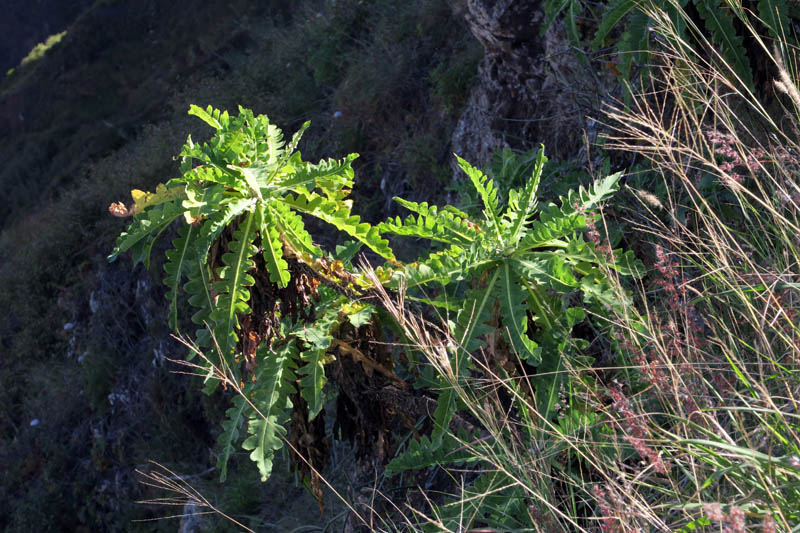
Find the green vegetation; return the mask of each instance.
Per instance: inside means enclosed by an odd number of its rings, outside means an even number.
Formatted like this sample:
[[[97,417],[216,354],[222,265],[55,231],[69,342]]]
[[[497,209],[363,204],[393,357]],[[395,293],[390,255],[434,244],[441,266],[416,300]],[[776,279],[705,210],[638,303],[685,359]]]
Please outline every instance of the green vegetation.
[[[634,0],[612,0],[599,7],[579,0],[549,0],[545,3],[548,24],[564,13],[567,32],[577,45],[587,39],[595,51],[613,44],[615,49],[609,59],[616,64],[621,78],[632,82],[647,76],[649,72],[648,65],[660,55],[657,47],[651,56],[651,28],[661,15],[668,17],[672,23],[672,34],[659,37],[696,45],[712,55],[717,54],[730,68],[732,74],[738,77],[750,91],[754,88],[754,73],[763,67],[748,57],[748,47],[753,54],[751,42],[758,34],[752,32],[752,24],[756,25],[759,32],[771,39],[784,39],[790,30],[789,17],[789,3],[782,0],[761,0],[757,2],[729,2],[714,0],[656,0],[643,4]],[[579,28],[578,23],[585,17],[600,19],[599,25],[591,31]]]
[[[183,175],[149,193],[133,190],[133,206],[111,205],[116,216],[133,216],[133,222],[120,237],[110,259],[128,250],[135,260],[148,264],[154,241],[173,221],[182,217],[184,223],[165,262],[170,327],[178,332],[178,300],[184,278],[189,303],[198,309],[191,320],[202,328],[196,333],[194,352],[202,348],[208,393],[220,382],[238,391],[223,427],[218,465],[222,482],[242,425],[247,419],[249,436],[242,444],[266,481],[271,472],[274,452],[282,447],[288,420],[313,421],[323,408],[324,367],[331,347],[345,343],[343,320],[358,328],[369,324],[374,310],[360,302],[387,286],[402,292],[442,288],[441,296],[429,304],[456,312],[453,334],[459,346],[438,362],[463,381],[469,377],[470,354],[483,346],[490,324],[507,333],[498,340],[540,374],[534,379],[537,410],[544,419],[552,418],[560,389],[565,386],[563,368],[584,364],[579,352],[589,343],[571,337],[573,326],[586,320],[586,311],[597,315],[612,308],[620,312],[628,302],[614,292],[601,264],[627,275],[644,273],[631,255],[583,239],[581,230],[595,223],[593,209],[615,192],[620,173],[608,177],[540,209],[536,195],[545,159],[540,150],[533,173],[521,189],[509,189],[504,207],[493,181],[463,160],[458,161],[484,204],[481,216],[474,218],[452,206],[439,207],[395,199],[416,215],[371,226],[350,213],[352,202],[346,198],[353,186],[352,154],[343,160],[306,164],[295,150],[308,123],[285,145],[281,133],[266,117],[241,108],[238,116],[192,105],[190,111],[217,131],[210,141],[197,146],[190,136],[181,153]],[[446,244],[446,248],[406,265],[399,263],[378,230]],[[315,245],[300,215],[317,218],[356,240],[332,254]],[[443,383],[434,423],[433,449],[438,448],[456,410],[455,394]],[[351,261],[363,244],[389,262],[371,276],[354,269]],[[295,407],[288,397],[299,392],[304,401]],[[564,305],[575,293],[582,295],[574,306]],[[535,331],[527,332],[530,312]]]
[[[364,1],[303,1],[290,10],[278,2],[268,17],[234,1],[235,24],[212,3],[187,16],[202,36],[196,47],[159,43],[157,80],[136,88],[112,64],[128,58],[138,74],[147,70],[117,44],[92,65],[120,85],[98,86],[98,97],[45,101],[0,149],[19,152],[0,173],[6,196],[0,247],[0,349],[0,452],[5,466],[0,470],[0,528],[17,531],[58,529],[175,530],[172,521],[130,522],[179,513],[157,506],[167,497],[181,511],[204,512],[208,530],[289,530],[302,526],[389,531],[794,531],[800,521],[800,440],[797,423],[800,190],[797,183],[800,107],[790,9],[779,2],[547,2],[551,31],[568,31],[576,47],[619,45],[611,72],[629,86],[627,100],[603,108],[603,142],[566,161],[547,162],[543,149],[497,151],[483,171],[448,152],[448,139],[476,78],[480,49],[463,24],[463,3]],[[87,37],[90,19],[128,4],[97,2],[60,46],[0,88],[4,101],[59,67]],[[134,201],[110,210],[129,221],[110,258],[131,254],[135,267],[102,260],[122,226],[100,208],[130,192]],[[143,98],[169,76],[182,78],[182,90],[173,89],[155,106]],[[112,92],[122,85],[134,111],[116,111]],[[586,68],[604,70],[607,59],[582,50]],[[163,8],[164,24],[181,22],[183,13]],[[135,127],[137,113],[156,123]],[[521,139],[526,149],[548,139]],[[79,145],[68,166],[62,154]],[[321,514],[307,513],[315,499]]]
[[[29,64],[37,61],[45,55],[47,51],[59,43],[68,32],[64,31],[59,33],[51,35],[43,42],[37,44],[20,62],[20,67],[23,67]],[[17,70],[13,68],[8,71],[6,75],[9,76],[13,75]]]
[[[173,159],[190,131],[199,142],[209,135],[203,123],[185,115],[189,99],[234,109],[240,101],[272,112],[284,128],[295,129],[311,117],[316,128],[302,140],[304,154],[319,159],[335,153],[346,139],[374,139],[354,165],[375,178],[360,180],[352,194],[358,206],[383,206],[386,200],[380,188],[381,170],[391,168],[397,183],[412,182],[425,185],[408,193],[414,197],[442,191],[449,175],[448,139],[469,87],[453,91],[433,106],[433,68],[450,69],[450,59],[475,62],[481,46],[471,38],[462,19],[442,3],[424,0],[385,10],[389,2],[302,2],[290,10],[280,1],[265,16],[264,3],[203,2],[188,13],[179,5],[160,3],[152,13],[130,2],[96,3],[74,23],[66,39],[30,68],[0,84],[3,107],[0,150],[6,163],[0,172],[3,190],[0,244],[0,304],[6,311],[0,316],[0,405],[9,416],[0,418],[0,452],[11,467],[0,471],[0,498],[13,504],[0,512],[0,527],[16,531],[86,525],[112,531],[130,531],[132,519],[153,519],[166,514],[158,507],[138,505],[138,500],[161,496],[138,484],[135,469],[146,470],[150,458],[182,473],[206,472],[218,459],[211,456],[227,399],[198,395],[196,382],[171,374],[164,357],[175,358],[182,347],[168,336],[167,318],[162,318],[161,259],[153,260],[153,273],[103,261],[121,226],[104,208],[134,188],[151,189],[180,170]],[[390,114],[366,121],[357,106],[368,97],[344,88],[345,81],[371,92],[372,71],[336,70],[321,84],[307,83],[306,59],[322,50],[303,44],[334,29],[361,39],[341,38],[346,50],[333,42],[325,54],[355,63],[368,52],[384,51],[407,58],[396,79],[383,77],[398,107],[418,105],[418,117],[432,112],[435,122]],[[212,499],[247,493],[248,499],[233,505],[254,524],[273,522],[278,529],[342,519],[338,506],[329,505],[323,518],[306,513],[314,499],[295,489],[287,454],[279,455],[270,484],[251,486],[246,476],[240,490],[212,483],[215,471],[191,482]],[[264,518],[273,508],[284,509],[283,493],[295,495],[285,520]],[[328,466],[328,474],[343,479],[352,466],[340,456]],[[142,530],[173,530],[175,523],[154,521],[135,525]],[[125,402],[112,405],[108,395],[132,389]],[[228,526],[209,516],[208,526],[222,531]],[[341,101],[337,95],[346,93],[357,101]],[[64,484],[72,489],[53,495]],[[390,63],[378,58],[374,68]],[[449,115],[441,106],[454,105]],[[401,146],[416,143],[407,153]],[[357,213],[368,220],[374,213]],[[442,181],[428,179],[430,171]]]
[[[39,60],[51,48],[59,43],[68,32],[64,31],[50,36],[43,42],[36,45],[20,63],[23,66],[29,63]]]

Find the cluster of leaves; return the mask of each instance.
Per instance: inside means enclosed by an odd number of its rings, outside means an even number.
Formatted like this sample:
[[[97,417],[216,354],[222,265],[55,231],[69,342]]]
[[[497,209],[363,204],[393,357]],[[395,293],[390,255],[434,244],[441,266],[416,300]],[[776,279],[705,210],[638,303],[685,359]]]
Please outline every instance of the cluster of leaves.
[[[308,408],[301,414],[312,420],[323,408],[326,365],[338,327],[346,319],[356,326],[369,322],[372,308],[355,299],[384,284],[449,315],[445,322],[457,343],[449,351],[449,365],[462,382],[476,369],[473,354],[503,352],[520,360],[521,372],[534,374],[535,405],[543,419],[554,419],[557,396],[566,383],[565,365],[578,366],[591,362],[582,352],[588,343],[573,334],[574,325],[588,320],[587,312],[600,316],[626,305],[626,297],[613,291],[608,272],[637,276],[643,268],[630,254],[584,239],[584,230],[598,218],[594,210],[617,190],[620,172],[568,193],[556,204],[539,205],[537,192],[546,158],[540,149],[522,188],[511,188],[502,200],[494,181],[462,159],[457,159],[483,206],[476,216],[451,206],[438,207],[395,198],[413,214],[371,226],[351,214],[352,154],[341,161],[304,162],[296,148],[305,125],[287,144],[270,120],[241,108],[237,118],[215,109],[192,106],[189,112],[216,129],[210,141],[197,145],[189,137],[182,151],[182,175],[149,193],[133,191],[134,205],[112,204],[111,211],[119,216],[133,216],[133,222],[119,238],[110,260],[125,252],[147,265],[154,241],[176,220],[183,221],[164,265],[171,328],[179,329],[180,292],[184,291],[195,310],[192,320],[198,326],[195,341],[206,355],[207,392],[224,380],[221,369],[241,386],[224,423],[218,467],[224,480],[227,461],[243,436],[242,426],[247,422],[247,434],[242,443],[266,480],[275,451],[282,447],[294,395],[299,393]],[[453,385],[441,377],[430,388],[440,391],[431,438],[414,444],[388,467],[391,473],[447,461],[467,461],[467,454],[453,452],[468,435],[453,436],[448,427],[459,406]],[[355,239],[332,255],[314,244],[301,216],[314,217]],[[420,238],[440,248],[409,264],[398,263],[382,233]],[[350,261],[363,244],[386,260],[375,277],[365,277]]]
[[[582,187],[561,198],[560,205],[550,204],[540,208],[537,201],[537,190],[546,158],[540,149],[532,175],[523,188],[509,190],[507,205],[502,209],[498,201],[498,191],[493,181],[461,158],[457,160],[483,202],[482,217],[473,217],[451,206],[438,207],[396,199],[402,205],[417,214],[403,219],[399,217],[381,224],[381,230],[401,235],[418,237],[445,244],[445,248],[415,262],[395,274],[389,285],[405,285],[408,289],[437,287],[441,289],[436,299],[422,299],[438,308],[453,312],[450,328],[459,346],[453,368],[465,367],[458,354],[468,354],[480,349],[496,350],[497,346],[486,346],[485,337],[494,327],[503,332],[506,349],[546,376],[537,378],[536,403],[542,416],[549,419],[559,390],[563,385],[565,362],[575,362],[585,343],[571,335],[574,325],[585,320],[587,308],[600,316],[611,308],[620,309],[626,302],[611,289],[606,268],[611,268],[624,275],[641,274],[644,270],[629,251],[602,252],[594,242],[585,240],[582,231],[597,216],[590,211],[616,192],[621,172],[599,180],[587,189]],[[569,295],[579,293],[582,297],[571,306]],[[447,427],[446,420],[440,420],[436,427]]]
[[[468,377],[480,367],[475,362],[475,353],[503,378],[521,378],[532,385],[532,391],[516,390],[521,395],[532,393],[531,401],[518,403],[518,417],[533,438],[539,438],[533,433],[553,422],[567,435],[579,431],[593,419],[575,403],[571,418],[559,418],[559,403],[575,374],[566,370],[588,366],[594,360],[584,352],[590,343],[574,333],[575,326],[592,317],[609,316],[611,311],[619,312],[630,303],[628,296],[617,292],[608,274],[642,277],[645,267],[630,253],[585,239],[584,230],[599,218],[591,211],[616,192],[621,173],[612,174],[587,188],[581,187],[560,198],[559,204],[539,205],[537,193],[546,158],[542,149],[534,156],[505,154],[494,167],[498,182],[516,177],[521,167],[532,172],[521,188],[511,188],[503,196],[495,182],[460,157],[457,162],[468,178],[482,208],[476,216],[450,206],[438,207],[395,199],[414,214],[403,219],[397,217],[381,224],[382,231],[434,241],[444,246],[395,273],[388,285],[407,287],[410,296],[444,311],[456,344],[450,351],[451,381],[443,374],[434,387],[441,390],[434,420],[434,434],[424,455],[414,445],[388,465],[391,473],[416,461],[426,465],[434,456],[449,464],[461,462],[467,438],[454,439],[448,429],[452,417],[462,406],[456,389],[469,390]],[[475,503],[468,513],[482,523],[504,527],[519,523],[522,528],[527,514],[524,492],[503,473],[491,469],[473,481],[470,489],[476,498],[463,494],[458,504],[446,504],[436,512],[445,524],[458,525],[464,500]],[[522,404],[536,406],[536,417]],[[603,328],[602,320],[594,319],[595,325]],[[425,296],[435,290],[436,298]]]
[[[149,263],[150,251],[158,236],[179,218],[184,222],[166,255],[165,272],[170,326],[178,331],[179,296],[183,288],[195,310],[191,320],[200,327],[195,340],[208,357],[206,390],[211,392],[219,382],[219,369],[230,371],[238,384],[249,374],[250,383],[243,386],[244,395],[236,398],[223,427],[219,465],[222,479],[244,420],[249,420],[249,437],[243,442],[265,478],[269,475],[273,451],[282,447],[281,435],[294,386],[298,386],[313,418],[322,408],[323,360],[337,313],[333,305],[339,297],[334,291],[320,291],[327,297],[318,306],[319,320],[298,325],[285,316],[275,328],[275,298],[266,309],[254,309],[252,293],[258,274],[256,263],[263,264],[274,290],[290,287],[289,261],[317,265],[326,258],[305,229],[301,214],[327,222],[391,261],[394,255],[375,229],[351,213],[347,196],[352,186],[354,153],[341,161],[329,160],[313,164],[302,161],[296,147],[308,123],[286,144],[279,129],[266,118],[243,108],[236,118],[214,109],[192,106],[190,111],[217,131],[207,143],[195,144],[190,136],[182,149],[182,176],[158,187],[153,194],[134,190],[132,207],[114,204],[110,210],[119,216],[133,215],[133,222],[119,238],[110,260],[128,250],[135,262]],[[307,290],[315,293],[315,283]]]
[[[594,50],[608,45],[613,34],[618,31],[622,33],[614,38],[619,55],[618,69],[623,80],[631,80],[633,66],[645,66],[650,61],[652,13],[640,9],[640,3],[634,0],[612,0],[605,5],[603,14],[592,12],[592,6],[580,0],[548,0],[545,4],[547,26],[564,13],[569,36],[576,44],[584,41],[577,24],[581,14],[588,12],[591,18],[600,21],[589,42]],[[717,48],[722,58],[748,87],[753,88],[753,58],[748,59],[744,38],[747,33],[742,31],[740,22],[748,18],[740,1],[703,0],[658,0],[651,5],[661,11],[673,21],[679,33],[676,37],[685,42],[699,43],[695,31],[702,35],[700,42],[706,39]],[[757,7],[759,18],[773,39],[782,39],[789,30],[789,3],[784,0],[758,0]],[[687,26],[686,8],[695,9],[699,16],[696,27]]]

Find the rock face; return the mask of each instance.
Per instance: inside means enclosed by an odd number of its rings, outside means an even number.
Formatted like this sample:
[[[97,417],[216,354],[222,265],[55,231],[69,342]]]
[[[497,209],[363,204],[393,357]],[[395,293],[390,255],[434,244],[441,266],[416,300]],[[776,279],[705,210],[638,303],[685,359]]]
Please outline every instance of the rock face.
[[[601,85],[589,68],[581,64],[572,49],[561,24],[554,23],[543,34],[542,27],[545,19],[544,2],[540,0],[467,0],[465,16],[472,33],[484,47],[485,55],[479,66],[479,81],[473,90],[467,107],[452,137],[453,150],[469,161],[485,167],[493,151],[505,147],[521,149],[545,143],[547,154],[558,156],[577,153],[582,141],[586,113],[592,109],[599,109],[599,95],[602,91]]]

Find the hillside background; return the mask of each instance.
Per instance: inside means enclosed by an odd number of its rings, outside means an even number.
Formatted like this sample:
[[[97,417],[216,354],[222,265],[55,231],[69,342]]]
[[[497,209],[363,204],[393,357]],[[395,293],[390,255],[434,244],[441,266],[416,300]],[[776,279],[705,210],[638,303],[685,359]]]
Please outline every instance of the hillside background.
[[[267,115],[288,134],[312,120],[300,147],[306,161],[357,153],[354,211],[372,223],[399,213],[392,197],[441,204],[458,200],[462,191],[453,152],[485,169],[498,149],[526,151],[544,144],[551,161],[542,182],[544,200],[609,171],[640,162],[635,155],[596,151],[604,104],[625,98],[616,63],[609,59],[621,29],[609,33],[609,47],[577,55],[560,17],[545,29],[544,5],[533,1],[431,0],[164,1],[93,0],[6,3],[0,26],[0,352],[0,503],[0,531],[176,531],[178,520],[154,520],[180,511],[135,502],[164,496],[139,481],[157,463],[186,478],[220,509],[257,530],[289,531],[302,526],[347,528],[345,508],[328,493],[324,513],[289,470],[287,457],[281,455],[270,482],[262,484],[243,451],[231,464],[227,485],[217,483],[215,440],[229,400],[222,391],[205,397],[198,378],[176,373],[169,359],[182,358],[186,349],[168,333],[161,263],[132,268],[128,257],[110,264],[105,259],[126,223],[107,214],[111,202],[128,202],[131,189],[150,190],[178,174],[175,156],[189,133],[197,141],[211,132],[186,113],[191,103],[235,111],[239,105]],[[355,502],[375,481],[347,443],[337,443],[326,475],[347,499]],[[194,527],[210,531],[234,530],[228,522],[210,515]],[[594,34],[598,20],[580,18],[577,29],[583,39]],[[415,256],[414,243],[397,243],[398,255]],[[756,71],[757,87],[769,87],[769,75]],[[335,244],[335,237],[322,233],[323,244]],[[626,242],[639,254],[641,241]]]
[[[339,512],[334,499],[324,517],[307,511],[317,505],[284,466],[264,485],[244,457],[233,465],[227,486],[216,484],[214,446],[227,399],[202,395],[196,379],[174,374],[167,358],[181,358],[185,349],[168,335],[159,264],[132,269],[128,259],[109,265],[105,260],[125,222],[110,217],[105,209],[113,201],[127,201],[131,188],[148,189],[176,175],[175,156],[189,133],[199,140],[210,134],[186,115],[190,103],[235,110],[240,104],[267,115],[288,133],[310,118],[312,125],[301,147],[306,160],[358,152],[356,202],[367,219],[381,219],[397,193],[413,198],[443,198],[451,178],[451,137],[475,82],[483,49],[467,28],[462,6],[433,1],[342,1],[261,2],[181,1],[10,2],[0,24],[0,65],[5,78],[0,85],[0,204],[0,457],[0,530],[176,531],[177,520],[131,523],[167,515],[174,510],[137,505],[136,500],[162,496],[138,483],[135,470],[149,471],[151,459],[192,478],[198,488],[222,509],[261,528],[285,531],[301,525],[326,524]],[[346,487],[347,457],[331,468],[331,476]],[[208,517],[204,527],[214,531],[228,526]],[[63,31],[59,41],[35,48]]]

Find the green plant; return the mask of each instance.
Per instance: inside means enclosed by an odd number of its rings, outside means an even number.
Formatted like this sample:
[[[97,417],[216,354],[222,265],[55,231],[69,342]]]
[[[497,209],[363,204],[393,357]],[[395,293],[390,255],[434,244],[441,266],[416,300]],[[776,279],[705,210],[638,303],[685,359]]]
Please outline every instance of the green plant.
[[[189,111],[215,129],[215,134],[207,143],[195,144],[190,137],[182,149],[181,175],[149,193],[133,190],[133,205],[111,204],[112,213],[134,219],[108,259],[130,251],[134,261],[147,263],[155,240],[175,221],[182,222],[164,263],[170,327],[179,332],[182,289],[195,312],[191,319],[198,327],[191,350],[204,360],[190,364],[204,373],[208,393],[220,383],[236,392],[222,427],[218,467],[223,481],[229,460],[247,427],[242,444],[264,479],[270,475],[274,454],[287,439],[286,423],[307,425],[319,415],[324,405],[325,368],[335,347],[348,350],[347,323],[355,329],[376,321],[373,304],[381,304],[395,320],[395,329],[404,331],[399,315],[392,315],[385,291],[389,289],[453,315],[443,322],[453,341],[437,363],[450,370],[426,386],[440,390],[431,439],[410,445],[408,451],[392,463],[390,471],[425,468],[439,462],[465,459],[457,449],[469,434],[450,435],[450,423],[462,405],[457,394],[470,374],[499,366],[530,385],[515,388],[516,393],[533,399],[516,413],[528,423],[530,437],[537,435],[532,420],[538,417],[546,427],[555,419],[560,391],[569,384],[565,368],[588,366],[592,358],[583,352],[589,343],[574,333],[575,325],[627,305],[627,296],[617,288],[610,274],[639,275],[642,269],[631,253],[613,249],[594,226],[599,217],[593,211],[616,191],[621,172],[561,197],[560,204],[538,204],[537,191],[546,159],[541,149],[522,188],[509,188],[504,206],[493,181],[459,157],[458,161],[484,205],[476,217],[451,206],[440,208],[397,198],[398,203],[416,214],[370,226],[351,214],[352,154],[341,161],[304,162],[296,147],[307,124],[287,143],[268,119],[241,108],[236,118],[215,109],[192,106]],[[397,262],[381,231],[442,244],[446,247],[408,265]],[[315,245],[302,217],[318,218],[354,239],[331,254]],[[376,270],[354,268],[351,261],[363,244],[387,261]],[[318,462],[303,458],[312,474],[311,486],[320,499]],[[517,174],[527,163],[511,161],[507,153],[503,172]],[[495,486],[507,477],[492,476],[479,482]],[[521,365],[502,365],[515,356]],[[425,295],[432,289],[440,292],[434,299]]]
[[[663,180],[664,202],[656,202],[642,226],[655,239],[655,259],[649,284],[643,288],[639,309],[617,319],[625,334],[620,338],[632,367],[626,377],[626,391],[613,390],[613,409],[620,420],[616,430],[626,442],[634,441],[666,464],[658,475],[610,470],[602,477],[610,492],[597,495],[598,509],[612,525],[692,531],[703,525],[731,530],[793,531],[800,518],[800,442],[796,417],[797,399],[783,392],[797,386],[798,358],[797,332],[798,206],[796,162],[797,133],[783,126],[785,119],[758,100],[734,71],[735,66],[698,62],[692,50],[678,38],[674,20],[651,5],[654,33],[671,46],[661,58],[663,92],[635,95],[632,110],[613,109],[610,113],[614,129],[607,146],[644,155]],[[793,58],[784,40],[771,51],[760,41],[779,75],[781,91],[791,98],[797,84],[785,67]],[[647,516],[626,511],[632,508],[658,510]],[[747,24],[752,39],[760,39],[751,24]],[[648,478],[642,485],[633,478]],[[790,110],[789,121],[798,119]]]
[[[503,195],[493,181],[462,159],[458,159],[482,207],[474,216],[447,205],[443,208],[395,199],[415,214],[403,219],[399,217],[380,224],[384,231],[436,241],[445,247],[397,271],[387,285],[442,312],[448,338],[433,342],[427,328],[398,308],[393,315],[412,345],[417,346],[437,371],[431,386],[441,390],[434,418],[434,433],[423,449],[413,444],[388,465],[390,473],[436,464],[477,463],[476,478],[455,497],[433,508],[433,515],[422,517],[434,531],[481,525],[502,528],[522,528],[536,521],[526,501],[555,502],[550,489],[531,473],[532,464],[546,472],[559,463],[552,458],[571,447],[564,441],[595,430],[597,416],[573,393],[591,385],[577,370],[589,367],[594,359],[587,353],[588,341],[576,333],[578,323],[604,329],[609,325],[602,317],[622,310],[631,302],[611,273],[641,276],[645,270],[630,252],[613,251],[594,226],[600,219],[592,210],[616,191],[620,173],[599,180],[590,187],[568,192],[557,204],[538,205],[537,190],[546,159],[542,149],[536,155],[503,153],[494,166],[494,176],[501,185],[518,180],[521,169],[529,169],[521,188],[505,188]],[[454,415],[464,410],[479,422],[479,434],[456,434],[449,429]],[[534,445],[549,450],[548,458],[531,459],[525,451]],[[512,398],[511,411],[492,390],[496,387]],[[569,417],[563,417],[564,409],[571,409]],[[499,420],[498,412],[510,413]]]
[[[434,300],[422,298],[426,302],[455,314],[447,320],[459,347],[452,365],[461,380],[467,376],[466,355],[483,348],[490,353],[501,351],[517,356],[544,376],[533,377],[538,412],[545,420],[551,417],[564,374],[565,365],[586,364],[580,353],[587,343],[572,335],[573,326],[585,320],[587,310],[601,317],[605,309],[622,308],[627,302],[620,299],[608,277],[606,266],[623,275],[640,275],[644,271],[631,252],[613,251],[594,234],[595,241],[585,240],[582,231],[598,219],[592,210],[615,192],[621,173],[617,173],[562,197],[559,205],[551,203],[540,208],[537,201],[537,189],[546,158],[540,149],[531,176],[522,188],[508,190],[507,206],[501,206],[495,182],[462,159],[457,160],[483,203],[481,216],[473,217],[451,206],[439,207],[396,199],[402,205],[416,214],[403,219],[399,217],[380,224],[382,230],[400,235],[421,238],[444,244],[446,248],[419,259],[396,274],[390,286],[397,287],[402,283],[407,289],[441,287],[441,294]],[[441,398],[436,427],[444,431],[455,408],[454,397],[445,393]],[[483,338],[493,328],[501,332],[505,346],[487,345]]]
[[[637,0],[611,0],[605,7],[599,23],[591,38],[591,45],[595,50],[609,44],[612,33],[621,26],[621,36],[615,40],[619,61],[619,69],[622,79],[633,82],[631,75],[633,66],[644,67],[656,57],[650,53],[651,47],[653,16],[651,8],[661,10],[674,22],[675,34],[666,37],[694,43],[701,54],[707,54],[709,49],[703,49],[704,45],[710,44],[719,49],[717,57],[712,51],[711,57],[722,61],[731,67],[731,74],[738,77],[747,88],[753,89],[754,58],[749,58],[744,40],[751,33],[745,28],[743,32],[741,26],[749,24],[750,15],[740,0],[690,0],[664,0],[643,3]],[[757,5],[760,21],[773,39],[782,40],[790,30],[789,19],[789,4],[783,0],[760,0]],[[545,28],[562,13],[567,13],[567,29],[571,39],[576,43],[582,42],[582,38],[575,22],[577,15],[592,9],[580,0],[549,0],[545,3],[546,17]],[[700,19],[693,19],[686,14],[686,9],[695,9]]]
[[[61,41],[68,32],[64,31],[59,33],[51,35],[43,42],[36,45],[21,61],[20,65],[25,65],[39,59],[50,49]]]
[[[253,381],[242,386],[245,395],[236,397],[224,426],[219,467],[222,479],[244,420],[249,420],[249,436],[244,443],[265,478],[270,474],[273,451],[281,447],[281,426],[288,418],[289,400],[296,378],[312,419],[322,409],[323,362],[337,314],[337,296],[327,288],[327,299],[317,308],[320,315],[315,322],[296,323],[299,310],[311,304],[308,298],[320,296],[316,285],[300,270],[304,264],[346,291],[355,288],[349,280],[336,278],[342,272],[341,261],[330,264],[305,229],[301,214],[327,222],[391,261],[394,255],[375,229],[350,212],[350,202],[346,199],[352,184],[354,154],[341,161],[327,160],[315,165],[303,161],[295,149],[307,124],[285,145],[280,130],[263,117],[242,108],[235,118],[222,111],[192,106],[190,112],[214,128],[217,134],[205,144],[195,144],[189,137],[181,153],[183,176],[158,187],[155,193],[133,192],[134,202],[129,210],[117,203],[111,208],[119,215],[135,217],[129,228],[119,238],[110,260],[127,251],[147,265],[154,241],[178,218],[184,222],[166,255],[165,274],[171,328],[178,330],[179,296],[182,286],[196,310],[191,319],[199,326],[195,342],[207,350],[206,390],[211,392],[220,381],[215,370],[231,371],[235,382]],[[353,305],[354,314],[365,306]]]

